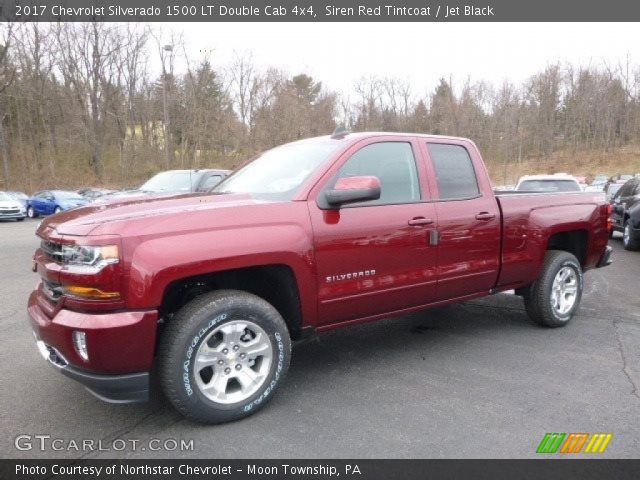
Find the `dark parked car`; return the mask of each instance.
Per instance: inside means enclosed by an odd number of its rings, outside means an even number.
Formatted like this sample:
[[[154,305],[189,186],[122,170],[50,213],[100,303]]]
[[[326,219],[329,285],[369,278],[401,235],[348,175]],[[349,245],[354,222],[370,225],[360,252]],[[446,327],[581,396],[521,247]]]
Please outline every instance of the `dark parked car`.
[[[202,169],[198,170],[170,170],[161,172],[155,175],[148,180],[137,189],[128,189],[106,195],[104,200],[125,198],[155,194],[189,193],[196,192],[206,192],[210,190],[232,172],[230,170],[210,169]]]
[[[615,183],[609,183],[605,186],[604,191],[606,195],[607,201],[611,201],[616,194],[624,184],[626,182],[619,182]]]
[[[115,192],[116,191],[111,189],[95,188],[84,188],[77,191],[77,193],[86,198],[90,201],[93,201],[105,195]]]
[[[27,200],[27,215],[30,218],[35,218],[41,215],[48,215],[56,213],[86,204],[90,201],[73,191],[53,190],[46,190],[44,191],[36,192],[32,197]]]
[[[627,210],[625,224],[623,232],[623,237],[622,239],[624,248],[631,251],[640,250],[640,202],[636,202],[632,207]]]
[[[203,169],[201,170],[172,170],[159,173],[143,184],[140,188],[141,190],[161,193],[164,192],[205,192],[210,190],[230,174],[230,170],[223,170]]]
[[[640,218],[640,209],[640,178],[632,178],[622,185],[613,197],[611,201],[613,208],[611,216],[614,231],[623,232],[623,245],[626,250],[635,250],[640,248]]]

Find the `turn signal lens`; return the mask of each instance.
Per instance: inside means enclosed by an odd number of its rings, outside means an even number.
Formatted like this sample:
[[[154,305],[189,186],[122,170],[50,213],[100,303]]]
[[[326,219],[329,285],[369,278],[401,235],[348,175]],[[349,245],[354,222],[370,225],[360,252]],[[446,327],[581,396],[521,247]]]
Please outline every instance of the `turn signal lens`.
[[[105,292],[99,289],[93,287],[71,286],[63,286],[64,290],[66,294],[79,298],[83,299],[98,300],[103,300],[120,299],[120,292]]]

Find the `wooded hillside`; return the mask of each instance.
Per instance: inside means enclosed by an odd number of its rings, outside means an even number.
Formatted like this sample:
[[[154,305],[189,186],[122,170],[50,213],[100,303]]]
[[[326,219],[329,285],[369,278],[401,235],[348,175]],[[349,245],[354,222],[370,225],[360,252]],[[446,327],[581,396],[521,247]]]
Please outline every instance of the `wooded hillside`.
[[[498,183],[510,182],[522,171],[557,169],[567,165],[574,174],[598,173],[600,168],[640,168],[640,68],[636,65],[589,65],[552,64],[521,84],[492,85],[472,78],[454,80],[445,77],[426,95],[404,79],[362,77],[349,93],[328,90],[320,78],[312,78],[303,72],[284,72],[275,68],[259,69],[250,55],[238,55],[231,64],[214,67],[213,58],[193,62],[176,36],[163,36],[143,25],[89,24],[2,24],[0,54],[0,155],[2,159],[0,189],[20,188],[30,192],[41,187],[73,187],[102,184],[112,186],[135,185],[154,172],[167,168],[232,167],[257,152],[290,140],[330,133],[338,123],[354,130],[408,131],[465,136],[477,141]],[[160,75],[151,74],[150,61],[164,66]],[[176,71],[178,61],[187,68]]]

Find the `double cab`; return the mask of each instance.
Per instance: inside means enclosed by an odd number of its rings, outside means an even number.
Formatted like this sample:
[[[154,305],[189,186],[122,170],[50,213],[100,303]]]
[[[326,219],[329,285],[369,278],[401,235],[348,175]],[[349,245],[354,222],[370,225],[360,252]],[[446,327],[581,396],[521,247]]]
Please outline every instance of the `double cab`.
[[[168,399],[184,415],[199,422],[216,423],[242,418],[262,408],[281,385],[289,365],[292,341],[327,330],[514,289],[524,300],[524,310],[536,324],[559,328],[571,320],[580,305],[585,271],[610,264],[608,206],[603,193],[561,192],[556,193],[494,192],[481,156],[473,141],[461,138],[413,134],[336,131],[333,135],[296,141],[270,150],[243,166],[208,193],[139,198],[84,206],[45,219],[36,232],[42,243],[35,253],[33,268],[40,278],[28,301],[28,313],[42,357],[62,373],[84,384],[94,395],[111,402],[145,401],[149,396],[150,372],[154,372]]]

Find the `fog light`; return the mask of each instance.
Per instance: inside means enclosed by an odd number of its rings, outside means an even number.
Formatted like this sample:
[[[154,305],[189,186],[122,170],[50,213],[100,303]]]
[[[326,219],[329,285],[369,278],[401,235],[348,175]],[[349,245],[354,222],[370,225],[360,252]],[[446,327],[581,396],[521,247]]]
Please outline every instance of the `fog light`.
[[[80,357],[86,361],[88,360],[88,354],[86,342],[86,336],[85,332],[79,331],[73,331],[72,335],[73,341],[74,346],[76,350]]]
[[[39,352],[43,358],[45,360],[49,360],[50,354],[49,350],[47,349],[46,344],[42,341],[38,340],[36,343]]]

